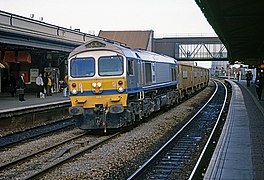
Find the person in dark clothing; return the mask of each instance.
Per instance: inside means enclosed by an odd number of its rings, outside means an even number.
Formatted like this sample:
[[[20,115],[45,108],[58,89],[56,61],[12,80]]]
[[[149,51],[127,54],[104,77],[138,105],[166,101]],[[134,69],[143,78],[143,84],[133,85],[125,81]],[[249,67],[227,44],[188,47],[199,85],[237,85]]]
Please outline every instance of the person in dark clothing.
[[[45,88],[44,93],[45,94],[48,96],[48,85],[47,87],[48,81],[48,74],[46,73],[44,73],[43,78],[44,90]]]
[[[12,97],[14,97],[16,89],[16,80],[14,76],[13,75],[13,74],[10,75],[9,86],[10,90],[9,90]]]
[[[257,74],[255,85],[256,83],[256,89],[257,95],[259,100],[261,100],[262,92],[264,85],[264,74],[262,73],[258,73],[258,76]]]
[[[25,82],[24,78],[25,76],[24,72],[23,74],[22,72],[19,78],[19,88],[20,92],[19,93],[19,101],[25,101],[24,96]]]
[[[252,76],[252,72],[250,71],[249,70],[246,74],[247,87],[251,86],[250,85],[250,83],[253,77]]]
[[[238,71],[236,75],[237,77],[237,81],[239,81],[240,73]]]

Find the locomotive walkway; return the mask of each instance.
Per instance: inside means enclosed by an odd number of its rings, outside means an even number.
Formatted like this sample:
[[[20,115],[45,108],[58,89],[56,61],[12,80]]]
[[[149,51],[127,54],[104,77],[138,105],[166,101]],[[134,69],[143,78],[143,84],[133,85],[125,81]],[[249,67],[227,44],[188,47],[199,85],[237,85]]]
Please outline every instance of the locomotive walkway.
[[[246,87],[246,82],[242,81],[238,82],[234,81],[230,81],[232,88],[232,97],[226,122],[210,163],[205,175],[204,179],[225,179],[229,180],[254,179],[263,179],[264,175],[263,168],[264,170],[264,132],[263,134],[264,126],[264,96],[262,93],[262,101],[257,100],[254,83],[250,87]]]

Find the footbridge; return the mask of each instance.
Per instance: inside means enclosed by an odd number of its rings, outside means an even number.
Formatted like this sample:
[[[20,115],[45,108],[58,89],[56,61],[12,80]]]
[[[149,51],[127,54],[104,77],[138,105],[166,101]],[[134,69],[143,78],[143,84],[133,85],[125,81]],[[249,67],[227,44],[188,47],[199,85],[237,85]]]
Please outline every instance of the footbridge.
[[[163,38],[155,39],[155,52],[167,55],[175,58],[181,61],[228,61],[228,54],[227,50],[224,45],[220,40],[218,37],[181,37],[179,38]]]

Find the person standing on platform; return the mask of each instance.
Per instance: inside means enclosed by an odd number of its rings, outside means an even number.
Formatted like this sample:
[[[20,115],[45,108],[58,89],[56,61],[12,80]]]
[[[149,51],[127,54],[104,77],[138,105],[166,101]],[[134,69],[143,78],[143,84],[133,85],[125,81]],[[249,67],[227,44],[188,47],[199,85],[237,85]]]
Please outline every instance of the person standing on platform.
[[[250,82],[252,77],[251,74],[252,74],[251,71],[249,71],[246,73],[246,77],[247,87],[251,86],[250,85]]]
[[[68,86],[68,75],[66,74],[63,81],[64,86],[63,89],[63,97],[67,97],[68,95],[67,96]]]
[[[250,70],[249,72],[250,76],[250,85],[251,83],[251,82],[253,78],[253,74]]]
[[[237,73],[237,81],[239,81],[240,75],[239,70]]]
[[[48,89],[47,91],[48,86],[47,88],[48,80],[48,75],[49,74],[45,73],[43,75],[43,81],[44,85],[43,90],[44,94],[46,94],[47,96],[48,92],[47,94]]]
[[[262,93],[264,85],[264,74],[262,73],[258,73],[258,76],[257,74],[255,85],[256,83],[256,89],[257,95],[259,100],[261,100]]]
[[[19,101],[25,101],[24,96],[25,84],[25,80],[24,79],[25,75],[26,74],[22,73],[21,74],[19,77],[19,87],[18,91],[19,97]]]
[[[36,78],[37,92],[37,97],[39,98],[43,98],[44,90],[43,92],[44,86],[43,88],[44,85],[42,77],[42,76],[41,72],[37,78]]]
[[[51,89],[52,83],[51,76],[49,75],[47,75],[47,96],[52,96]]]

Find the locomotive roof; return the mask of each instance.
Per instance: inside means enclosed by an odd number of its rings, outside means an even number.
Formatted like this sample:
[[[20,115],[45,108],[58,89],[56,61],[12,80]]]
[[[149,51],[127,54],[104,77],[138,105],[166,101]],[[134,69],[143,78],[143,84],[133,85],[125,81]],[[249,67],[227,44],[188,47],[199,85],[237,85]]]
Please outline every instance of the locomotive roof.
[[[122,44],[114,42],[110,42],[105,40],[95,39],[91,39],[93,40],[88,41],[80,46],[79,46],[72,51],[69,56],[69,58],[78,54],[82,52],[84,52],[88,50],[108,50],[115,51],[119,53],[123,54],[127,57],[144,60],[156,62],[176,63],[177,61],[173,58],[165,55],[161,55],[153,52],[137,49],[132,49],[128,47],[122,46]]]

